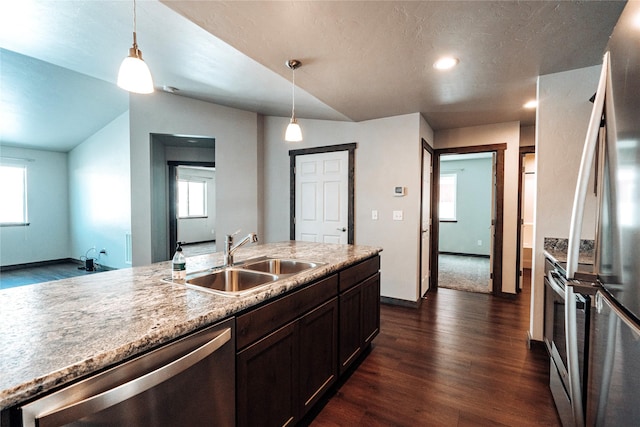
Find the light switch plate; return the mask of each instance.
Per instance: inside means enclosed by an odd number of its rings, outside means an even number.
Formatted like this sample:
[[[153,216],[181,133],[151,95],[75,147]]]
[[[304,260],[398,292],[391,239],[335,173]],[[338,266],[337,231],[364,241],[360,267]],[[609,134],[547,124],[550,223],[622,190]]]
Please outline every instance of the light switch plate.
[[[374,220],[378,220],[378,211],[376,210],[372,210],[371,213],[371,219]]]
[[[399,211],[393,211],[393,220],[400,221],[404,220],[403,219],[403,211],[401,210],[397,210]]]

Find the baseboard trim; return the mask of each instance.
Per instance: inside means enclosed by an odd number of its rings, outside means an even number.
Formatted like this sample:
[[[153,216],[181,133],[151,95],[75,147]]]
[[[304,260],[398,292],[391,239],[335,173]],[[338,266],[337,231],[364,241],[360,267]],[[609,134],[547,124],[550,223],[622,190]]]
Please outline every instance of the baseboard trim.
[[[475,254],[463,253],[455,252],[439,251],[441,252],[437,252],[441,255],[449,255],[460,256],[473,257],[486,258],[490,258],[490,255],[479,254]]]
[[[400,306],[412,308],[417,308],[421,305],[421,300],[419,301],[411,301],[381,296],[380,300],[383,304]]]
[[[17,270],[29,268],[45,267],[48,266],[63,263],[71,263],[76,264],[80,266],[84,266],[85,262],[81,260],[73,258],[61,258],[63,259],[50,260],[33,262],[27,263],[17,264],[5,266],[0,266],[0,272]],[[97,263],[94,264],[98,266],[97,270],[102,271],[106,271],[117,270],[117,268],[110,267]]]
[[[21,269],[47,266],[66,262],[81,263],[81,262],[75,259],[71,258],[64,258],[60,259],[41,261],[26,263],[3,266],[0,266],[0,271],[8,271]]]
[[[546,352],[547,350],[546,346],[544,342],[545,341],[535,340],[531,337],[530,331],[527,331],[527,348],[530,350],[536,351],[540,351],[542,350]]]

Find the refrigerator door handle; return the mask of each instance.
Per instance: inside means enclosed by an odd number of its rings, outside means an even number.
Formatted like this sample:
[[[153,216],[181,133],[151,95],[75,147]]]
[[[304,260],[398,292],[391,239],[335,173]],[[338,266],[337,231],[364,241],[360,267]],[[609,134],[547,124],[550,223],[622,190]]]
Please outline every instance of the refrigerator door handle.
[[[569,379],[569,392],[573,414],[574,421],[574,425],[580,427],[584,426],[584,412],[582,402],[582,392],[580,382],[580,375],[577,336],[576,305],[576,299],[573,287],[569,282],[565,285],[565,330],[566,342],[567,368]]]
[[[603,63],[593,108],[590,119],[585,140],[574,198],[570,225],[568,251],[567,256],[567,278],[572,279],[577,271],[580,242],[585,202],[588,189],[588,184],[591,167],[596,149],[596,145],[603,111],[606,85],[609,66],[609,52],[606,52],[603,59]]]

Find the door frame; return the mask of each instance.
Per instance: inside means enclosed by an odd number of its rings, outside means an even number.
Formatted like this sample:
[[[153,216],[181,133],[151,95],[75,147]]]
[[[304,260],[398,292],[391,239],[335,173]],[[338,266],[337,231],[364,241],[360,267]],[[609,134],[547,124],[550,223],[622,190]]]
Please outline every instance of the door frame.
[[[343,151],[348,151],[348,193],[347,197],[348,201],[348,227],[347,244],[354,244],[354,198],[355,186],[354,182],[355,172],[355,151],[358,143],[354,143],[299,149],[289,151],[290,161],[290,240],[295,240],[295,206],[296,201],[295,197],[296,189],[295,184],[296,172],[295,168],[297,156],[315,154]]]
[[[502,288],[503,244],[504,187],[504,172],[506,143],[488,145],[460,147],[434,150],[435,154],[433,176],[432,199],[432,212],[431,269],[432,280],[431,288],[437,292],[438,286],[438,264],[439,242],[439,211],[440,157],[445,154],[460,154],[492,152],[496,154],[495,195],[495,209],[494,240],[491,269],[492,273],[492,288],[491,293],[495,296],[510,296],[510,294],[503,293]]]
[[[535,146],[524,146],[519,148],[519,163],[518,188],[517,225],[517,241],[516,246],[517,250],[516,257],[516,293],[521,293],[521,280],[523,275],[521,254],[522,250],[521,246],[522,244],[522,228],[523,224],[522,211],[523,187],[524,183],[522,177],[524,173],[524,160],[526,155],[529,154],[536,153]]]
[[[215,162],[180,161],[167,161],[168,171],[168,190],[169,238],[169,256],[171,257],[176,248],[177,242],[177,224],[178,220],[177,215],[177,209],[176,202],[178,197],[177,168],[181,166],[210,167],[215,168]]]
[[[423,137],[421,140],[421,176],[420,207],[420,223],[419,228],[420,232],[419,249],[419,300],[421,300],[426,292],[423,293],[422,284],[423,271],[422,264],[422,253],[423,249],[422,228],[423,206],[423,191],[422,184],[424,181],[424,150],[427,150],[431,155],[431,166],[430,164],[431,181],[432,185],[430,190],[431,202],[431,215],[429,219],[429,225],[431,234],[429,240],[430,244],[430,248],[432,248],[433,221],[434,212],[433,207],[434,194],[433,193],[434,161],[434,150]],[[427,285],[428,287],[427,292],[431,291],[433,283],[432,279],[433,275],[432,269],[433,263],[433,249],[431,249],[431,253],[429,255],[429,276]]]

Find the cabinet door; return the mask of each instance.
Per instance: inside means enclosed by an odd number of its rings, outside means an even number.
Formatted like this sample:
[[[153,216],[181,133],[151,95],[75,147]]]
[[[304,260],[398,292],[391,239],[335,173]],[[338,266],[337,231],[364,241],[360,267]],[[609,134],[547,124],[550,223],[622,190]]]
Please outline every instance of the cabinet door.
[[[355,286],[350,289],[339,296],[340,320],[340,341],[339,350],[340,374],[344,373],[349,366],[359,354],[362,348],[362,288],[359,286]]]
[[[297,323],[293,322],[283,327],[240,352],[237,356],[237,417],[239,426],[282,426],[295,421],[298,408],[297,402],[298,370]]]
[[[363,342],[364,346],[371,342],[379,332],[380,312],[380,275],[379,273],[362,282],[362,296],[363,308],[362,312],[363,320],[362,324],[363,332]]]
[[[336,380],[337,376],[337,347],[338,301],[336,297],[302,317],[299,321],[300,353],[300,403],[301,417],[306,413]]]

